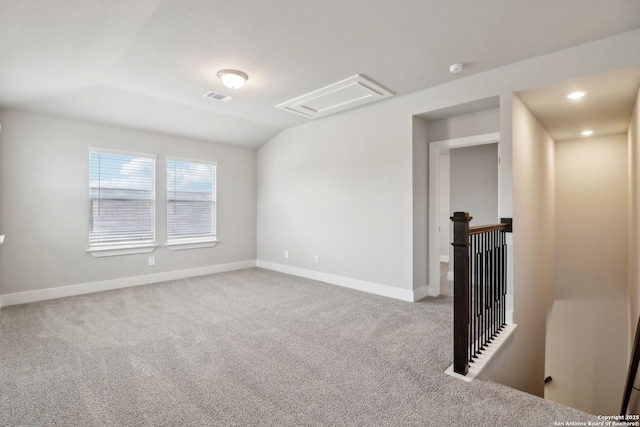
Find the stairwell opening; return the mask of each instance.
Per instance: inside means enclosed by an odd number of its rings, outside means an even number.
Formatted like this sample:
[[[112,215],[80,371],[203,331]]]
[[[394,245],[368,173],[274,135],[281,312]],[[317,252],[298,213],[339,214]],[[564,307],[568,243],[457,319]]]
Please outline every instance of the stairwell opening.
[[[539,278],[541,285],[548,287],[544,306],[548,307],[545,336],[545,375],[554,378],[544,386],[544,397],[593,414],[617,414],[620,408],[630,352],[629,343],[637,321],[638,304],[635,300],[640,284],[629,272],[638,270],[637,247],[637,203],[638,197],[637,172],[640,162],[632,154],[638,145],[638,88],[640,84],[640,69],[635,68],[581,78],[515,93],[514,116],[523,117],[514,126],[514,181],[518,179],[518,162],[523,170],[531,162],[544,161],[546,166],[538,168],[537,178],[548,183],[545,187],[525,183],[519,187],[544,193],[551,206],[528,206],[547,213],[546,232],[552,241],[546,245],[546,273]],[[528,139],[543,148],[539,159],[534,158],[517,143]],[[579,88],[588,92],[583,101],[574,102],[566,98],[566,94]],[[579,134],[588,126],[596,131],[589,138]],[[534,267],[541,260],[527,259]],[[534,178],[522,172],[521,180]],[[519,197],[535,196],[530,192]]]

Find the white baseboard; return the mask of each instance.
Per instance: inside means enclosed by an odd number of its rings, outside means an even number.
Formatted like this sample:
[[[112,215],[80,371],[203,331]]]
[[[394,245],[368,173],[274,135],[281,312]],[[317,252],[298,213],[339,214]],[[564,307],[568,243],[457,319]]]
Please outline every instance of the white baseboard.
[[[58,298],[85,294],[161,282],[179,279],[255,267],[257,261],[253,260],[239,262],[166,272],[148,275],[138,276],[60,287],[8,294],[0,295],[0,307],[41,301]]]
[[[428,286],[423,286],[413,291],[413,302],[418,301],[430,295]]]
[[[415,291],[402,289],[376,283],[325,273],[290,266],[266,261],[258,260],[256,264],[257,267],[306,278],[344,287],[374,294],[410,302],[416,301],[427,295],[427,287],[422,287]]]
[[[440,255],[440,262],[447,263],[449,262],[449,256],[447,255]]]

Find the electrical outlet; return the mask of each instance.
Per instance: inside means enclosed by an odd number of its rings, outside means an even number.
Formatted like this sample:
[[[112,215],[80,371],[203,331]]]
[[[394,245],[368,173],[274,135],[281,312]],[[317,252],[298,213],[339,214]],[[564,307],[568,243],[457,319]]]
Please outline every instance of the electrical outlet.
[[[284,252],[284,258],[287,259],[289,258],[289,252],[290,251],[286,250]]]
[[[318,264],[319,262],[319,257],[317,254],[315,257],[315,263]]]
[[[148,265],[150,266],[154,266],[156,262],[155,257],[156,256],[150,256],[148,259]]]

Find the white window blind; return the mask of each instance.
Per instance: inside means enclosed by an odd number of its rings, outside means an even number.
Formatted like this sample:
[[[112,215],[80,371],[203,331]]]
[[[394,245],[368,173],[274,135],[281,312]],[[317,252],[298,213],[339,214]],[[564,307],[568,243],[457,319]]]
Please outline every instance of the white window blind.
[[[155,238],[155,158],[149,155],[90,150],[90,214],[89,247],[98,247],[127,245],[131,246],[153,242]]]
[[[216,162],[208,163],[168,158],[167,163],[167,236],[168,242],[211,241],[215,239],[216,233]]]

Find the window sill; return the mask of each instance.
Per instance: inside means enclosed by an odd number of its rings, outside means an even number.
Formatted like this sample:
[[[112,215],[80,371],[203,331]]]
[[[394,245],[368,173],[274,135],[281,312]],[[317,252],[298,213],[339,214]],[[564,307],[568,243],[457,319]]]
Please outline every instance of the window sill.
[[[174,240],[168,241],[165,245],[168,249],[173,251],[180,250],[194,249],[201,248],[212,247],[216,246],[220,241],[214,238],[215,239],[200,240],[194,239]]]
[[[109,246],[92,248],[88,248],[87,253],[97,258],[104,257],[117,256],[134,254],[149,253],[153,252],[159,245],[155,244],[142,245],[130,246]]]

